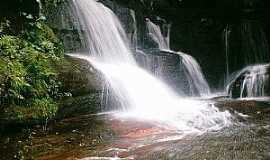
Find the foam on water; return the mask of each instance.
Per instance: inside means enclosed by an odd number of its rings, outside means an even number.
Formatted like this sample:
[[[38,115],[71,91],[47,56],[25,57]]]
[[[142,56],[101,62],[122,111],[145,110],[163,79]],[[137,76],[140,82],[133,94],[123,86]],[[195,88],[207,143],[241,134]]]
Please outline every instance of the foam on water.
[[[111,10],[95,0],[74,0],[74,5],[77,10],[77,14],[85,31],[88,45],[88,54],[84,55],[77,54],[72,56],[86,60],[104,75],[107,85],[112,92],[109,96],[114,96],[114,99],[118,101],[118,113],[114,115],[122,119],[126,118],[130,118],[138,120],[149,121],[159,125],[172,127],[182,131],[202,131],[219,129],[230,124],[230,114],[227,112],[221,112],[214,106],[199,101],[184,99],[180,97],[168,86],[160,80],[156,78],[136,64],[128,45],[125,33],[118,19]]]
[[[174,128],[175,130],[184,131],[204,132],[210,130],[217,130],[229,125],[230,125],[230,113],[226,111],[225,112],[221,112],[214,106],[206,102],[178,97],[168,86],[138,66],[125,63],[118,63],[117,65],[110,63],[103,63],[96,60],[92,60],[91,57],[78,55],[72,55],[79,58],[87,60],[103,73],[119,103],[121,107],[114,115],[123,119],[128,119],[141,120],[155,123],[157,125],[164,127]]]
[[[200,66],[196,59],[191,56],[181,52],[177,52],[182,58],[183,65],[185,66],[186,70],[186,76],[188,77],[189,81],[189,86],[191,91],[193,91],[198,92],[200,96],[208,96],[210,93],[210,88],[204,76]]]

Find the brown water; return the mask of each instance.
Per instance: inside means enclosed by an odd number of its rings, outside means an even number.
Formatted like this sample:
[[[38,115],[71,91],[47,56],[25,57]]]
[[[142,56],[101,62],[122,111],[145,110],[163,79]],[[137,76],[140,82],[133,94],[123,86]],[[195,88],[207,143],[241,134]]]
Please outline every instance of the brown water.
[[[25,131],[24,134],[9,134],[1,137],[0,159],[32,159],[43,160],[82,159],[86,160],[101,159],[119,159],[154,160],[158,159],[167,160],[174,160],[178,159],[183,160],[213,160],[217,159],[224,160],[259,160],[257,159],[265,160],[270,159],[270,105],[266,102],[244,101],[218,102],[217,106],[222,109],[229,109],[234,113],[236,124],[215,132],[209,132],[202,134],[184,134],[173,129],[163,128],[150,123],[141,122],[132,120],[119,120],[107,115],[86,115],[63,120],[52,124],[48,126],[47,131],[43,131],[41,126],[36,126],[34,129]],[[245,114],[247,116],[240,116],[239,113]]]

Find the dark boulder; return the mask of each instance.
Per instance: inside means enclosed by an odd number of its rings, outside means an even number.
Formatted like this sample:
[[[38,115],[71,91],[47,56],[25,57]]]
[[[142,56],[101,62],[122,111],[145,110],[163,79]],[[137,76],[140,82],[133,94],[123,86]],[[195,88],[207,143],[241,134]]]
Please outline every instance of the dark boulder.
[[[61,64],[58,69],[60,73],[59,72],[59,77],[61,81],[63,86],[64,92],[71,93],[68,97],[63,99],[61,102],[61,107],[58,112],[56,117],[58,118],[69,117],[77,115],[82,115],[91,113],[95,113],[101,110],[101,97],[103,82],[101,74],[96,71],[91,65],[90,63],[84,60],[75,58],[66,55],[66,61]]]
[[[137,51],[135,55],[135,58],[140,66],[144,68],[158,78],[166,83],[173,90],[177,93],[182,96],[194,96],[199,94],[198,91],[189,88],[189,81],[187,76],[186,75],[186,70],[185,66],[182,61],[182,57],[176,52],[172,51],[167,51],[156,49],[146,49],[148,50],[141,51]]]
[[[66,57],[66,62],[62,63],[59,67],[59,77],[62,83],[63,83],[64,89],[65,91],[69,91],[73,96],[79,96],[102,90],[102,79],[100,75],[94,68],[90,63],[85,60],[80,59],[67,56]]]

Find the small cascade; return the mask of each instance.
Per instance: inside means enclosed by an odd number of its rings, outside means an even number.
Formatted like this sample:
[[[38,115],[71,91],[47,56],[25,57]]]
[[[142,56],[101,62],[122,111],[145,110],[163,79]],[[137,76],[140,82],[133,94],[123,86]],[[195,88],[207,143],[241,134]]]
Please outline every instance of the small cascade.
[[[137,33],[138,35],[137,31],[138,33],[137,29],[138,31],[137,27],[136,14],[134,10],[130,10],[130,14],[132,18],[133,22],[132,24],[133,32],[132,31],[130,38],[131,36],[131,43],[132,43],[134,48],[135,48],[136,51],[137,49],[137,40],[138,42],[137,35],[138,37]]]
[[[194,95],[205,96],[210,94],[210,88],[202,72],[201,68],[198,63],[192,56],[185,54],[181,52],[177,52],[177,54],[179,54],[182,60],[183,64],[185,68],[185,76],[187,77],[190,90],[193,96]]]
[[[189,87],[188,89],[186,86],[187,80],[185,76],[184,76],[183,65],[181,61],[181,59],[177,53],[176,55],[173,51],[149,50],[144,52],[138,49],[135,55],[136,61],[138,62],[139,66],[143,68],[149,72],[154,76],[161,80],[172,88],[174,92],[181,96],[186,96],[190,95]]]
[[[166,51],[171,53],[172,54],[176,54],[180,56],[180,61],[182,61],[182,63],[180,63],[180,67],[183,67],[185,71],[184,74],[188,84],[188,88],[183,86],[181,87],[184,89],[189,91],[185,94],[187,94],[191,96],[202,96],[209,95],[210,93],[210,88],[202,72],[201,68],[196,60],[191,56],[181,52],[176,53],[170,50],[169,42],[170,34],[170,27],[168,27],[167,35],[165,36],[164,37],[159,26],[150,21],[150,19],[147,19],[146,22],[149,33],[149,34],[154,41],[158,44],[160,50],[166,50]],[[167,64],[163,64],[162,58],[159,58],[159,59],[154,62],[156,63],[150,63],[154,65],[155,65],[157,62],[160,67],[152,67],[157,69],[154,70],[155,75],[162,75],[162,72],[168,72],[161,69],[166,67],[162,67],[162,66]],[[180,73],[178,74],[182,74],[184,73]]]
[[[179,95],[184,96],[201,97],[210,95],[211,91],[209,86],[197,61],[191,56],[181,52],[165,51],[156,51],[152,53],[151,52],[147,53],[140,51],[136,57],[137,60],[141,66],[150,72],[155,76],[162,80],[171,86],[173,86],[174,91],[178,93]]]
[[[267,33],[265,32],[264,25],[258,20],[242,19],[240,24],[227,24],[224,28],[223,32],[224,54],[224,59],[226,59],[224,66],[225,76],[224,80],[227,81],[230,79],[229,75],[237,71],[242,69],[247,66],[259,64],[269,63],[270,57],[269,50],[270,52],[269,44],[267,38]]]
[[[153,41],[157,43],[160,50],[170,50],[170,24],[168,24],[166,28],[167,28],[167,31],[165,36],[163,35],[160,27],[152,22],[151,21],[149,18],[146,18],[146,24],[149,36],[151,37]]]
[[[268,64],[260,65],[249,66],[243,69],[236,74],[235,75],[227,86],[227,93],[232,97],[246,98],[257,97],[263,97],[268,96],[267,93],[269,93],[270,81],[269,82],[270,71],[269,73],[270,65]]]
[[[116,100],[117,108],[118,112],[114,116],[150,121],[158,124],[172,127],[182,131],[198,131],[200,132],[219,129],[230,124],[230,114],[227,112],[221,112],[214,106],[204,102],[181,98],[167,85],[161,80],[157,78],[145,70],[138,66],[128,46],[129,46],[124,30],[118,19],[111,10],[95,0],[75,0],[74,3],[80,22],[84,28],[88,45],[88,54],[73,54],[72,56],[86,60],[92,64],[96,69],[102,73],[105,79],[106,83],[105,87],[108,86],[110,91],[104,89],[103,94],[111,93],[109,98]],[[108,97],[103,97],[107,104]],[[109,106],[115,111],[115,106]]]

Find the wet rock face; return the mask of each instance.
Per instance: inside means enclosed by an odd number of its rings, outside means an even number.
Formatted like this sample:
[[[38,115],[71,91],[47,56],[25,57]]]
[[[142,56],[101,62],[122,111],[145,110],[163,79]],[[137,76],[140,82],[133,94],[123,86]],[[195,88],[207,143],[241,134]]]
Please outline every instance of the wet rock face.
[[[111,9],[118,17],[122,23],[130,40],[131,48],[135,50],[138,49],[143,50],[157,48],[159,47],[149,38],[145,21],[148,18],[162,29],[163,24],[172,24],[171,31],[170,45],[172,50],[178,51],[179,50],[192,56],[198,61],[207,80],[212,88],[223,88],[226,73],[232,73],[248,65],[260,63],[266,63],[270,61],[269,51],[270,51],[269,43],[270,33],[270,24],[268,20],[270,2],[263,0],[222,0],[218,1],[210,0],[161,0],[157,1],[151,0],[99,0],[105,5]],[[79,52],[87,48],[83,42],[83,37],[79,34],[84,32],[78,29],[78,21],[72,13],[72,6],[68,3],[64,3],[51,11],[47,16],[48,21],[58,34],[63,41],[67,52]],[[228,28],[227,33],[227,46],[225,38],[225,29]],[[227,63],[230,69],[227,71]]]
[[[87,61],[70,57],[66,57],[67,62],[66,62],[60,66],[59,71],[59,77],[64,86],[65,90],[65,91],[69,92],[74,96],[81,96],[100,91],[102,88],[102,78],[101,76]]]
[[[195,91],[188,87],[189,85],[188,79],[185,75],[186,70],[183,64],[181,56],[174,52],[164,51],[162,51],[158,49],[146,49],[148,50],[141,51],[137,51],[135,55],[135,58],[139,65],[144,68],[153,75],[157,77],[163,81],[169,86],[177,93],[182,96],[195,95],[199,93],[194,93],[194,92]]]
[[[72,117],[72,116],[83,115],[91,113],[96,113],[101,111],[101,104],[102,82],[103,82],[101,74],[96,71],[87,61],[66,56],[65,59],[67,60],[58,68],[59,72],[59,77],[62,83],[65,92],[70,93],[70,97],[64,98],[61,102],[61,107],[57,113],[56,118]]]
[[[152,44],[148,42],[144,29],[144,19],[147,17],[154,21],[159,17],[172,24],[171,33],[171,49],[184,52],[190,54],[198,60],[207,79],[214,88],[223,86],[226,70],[226,63],[229,63],[229,73],[232,73],[250,64],[265,63],[270,61],[270,57],[265,53],[269,53],[269,43],[270,33],[267,29],[270,25],[267,17],[269,10],[270,2],[263,0],[222,0],[218,1],[210,0],[161,0],[157,1],[151,0],[106,0],[134,10],[136,14],[136,18],[138,31],[138,41],[139,47],[146,48],[156,48]],[[225,46],[224,31],[228,25],[231,27],[228,38],[228,45]],[[229,56],[226,58],[226,49]]]
[[[78,52],[84,50],[85,47],[86,49],[84,42],[83,44],[84,38],[82,35],[84,31],[80,29],[79,25],[79,21],[77,17],[76,16],[76,12],[74,11],[74,7],[72,7],[72,3],[71,1],[67,1],[65,2],[60,4],[56,7],[49,9],[51,10],[46,10],[46,14],[47,22],[57,35],[62,41],[66,52]]]
[[[120,120],[109,115],[89,115],[79,116],[62,120],[48,125],[46,131],[42,130],[42,126],[37,126],[23,135],[20,131],[18,136],[9,134],[0,138],[0,154],[3,159],[14,159],[17,152],[26,159],[44,159],[48,160],[65,159],[105,159],[116,156],[125,159],[132,157],[136,159],[145,160],[168,159],[168,160],[181,159],[208,159],[232,159],[233,156],[237,159],[265,159],[269,159],[269,143],[270,127],[269,128],[270,117],[269,102],[243,101],[230,101],[226,100],[214,102],[217,107],[222,110],[228,110],[234,113],[234,124],[221,130],[213,132],[208,132],[200,135],[194,134],[189,134],[184,136],[180,133],[170,129],[162,128],[155,124],[142,121],[130,120]]]

